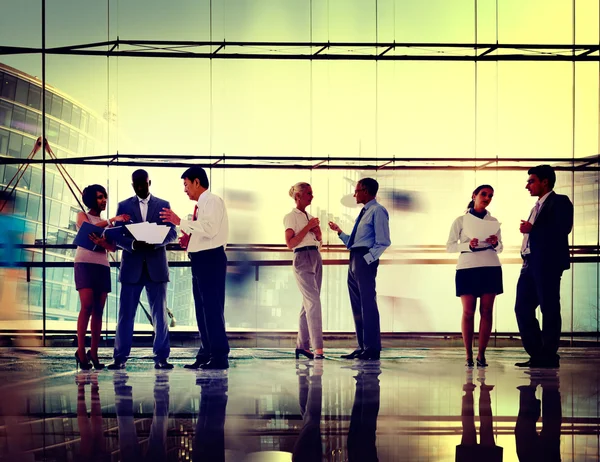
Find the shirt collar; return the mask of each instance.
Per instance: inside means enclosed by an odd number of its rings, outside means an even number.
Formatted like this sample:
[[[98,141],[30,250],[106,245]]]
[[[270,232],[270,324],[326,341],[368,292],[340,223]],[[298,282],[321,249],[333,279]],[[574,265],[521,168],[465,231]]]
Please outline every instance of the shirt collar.
[[[377,203],[376,199],[375,198],[365,204],[364,207],[365,210]]]
[[[294,213],[301,214],[301,215],[305,216],[305,212],[300,211],[298,208],[294,207],[293,210]]]
[[[538,199],[538,201],[540,204],[540,206],[544,204],[544,203],[548,197],[553,191],[550,191],[543,196]]]
[[[138,202],[141,202],[146,201],[144,202],[149,203],[151,196],[151,194],[150,194],[145,198],[147,199],[143,199],[136,195],[136,196],[138,200]]]
[[[198,199],[197,204],[199,205],[207,200],[211,194],[209,190],[204,190],[206,191],[203,191]]]

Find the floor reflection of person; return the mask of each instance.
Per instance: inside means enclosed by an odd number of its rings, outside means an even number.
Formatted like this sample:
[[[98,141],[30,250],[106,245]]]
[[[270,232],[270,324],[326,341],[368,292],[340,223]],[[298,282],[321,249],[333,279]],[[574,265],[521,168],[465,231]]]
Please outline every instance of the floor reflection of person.
[[[378,461],[376,442],[376,435],[377,421],[380,404],[380,385],[379,376],[381,372],[379,365],[375,367],[361,367],[361,369],[355,377],[356,383],[355,398],[352,410],[347,445],[349,460],[351,462],[374,462]]]
[[[82,460],[110,460],[110,455],[106,450],[105,437],[104,439],[102,412],[99,392],[98,375],[91,373],[81,372],[76,375],[76,383],[78,388],[77,399],[77,420],[80,436],[80,453]],[[91,407],[90,416],[88,417],[85,395],[85,386],[89,384],[91,388]]]
[[[561,396],[559,389],[559,378],[554,370],[549,374],[544,374],[538,377],[532,377],[530,384],[517,387],[520,391],[519,406],[519,411],[515,429],[516,448],[518,457],[520,462],[533,461],[555,462],[561,460],[560,447],[560,438],[562,418]],[[541,385],[542,391],[541,401],[535,396],[537,384]],[[537,432],[536,424],[541,414],[542,418],[542,428],[540,433]]]
[[[316,362],[314,368],[311,368],[297,369],[298,380],[299,384],[299,402],[301,411],[303,418],[303,426],[293,449],[292,461],[297,462],[310,462],[323,460],[320,423],[322,407],[322,379],[323,367],[322,362]],[[309,373],[312,369],[312,375]]]
[[[164,370],[157,370],[155,375],[154,394],[154,409],[151,427],[148,440],[147,449],[144,454],[140,447],[134,417],[132,387],[128,383],[129,376],[124,372],[116,372],[113,379],[115,394],[115,403],[117,418],[119,439],[120,461],[135,461],[139,460],[152,461],[162,461],[167,459],[167,441],[169,398],[169,374]]]
[[[199,413],[193,443],[193,461],[198,461],[225,462],[225,442],[224,431],[226,408],[228,400],[228,376],[224,374],[220,376],[213,376],[209,377],[203,376],[198,377],[196,383],[201,389]]]
[[[496,446],[493,433],[493,419],[491,405],[491,398],[490,393],[494,387],[485,383],[485,372],[480,368],[480,376],[478,380],[481,382],[480,389],[479,405],[480,427],[480,444],[477,443],[477,435],[474,416],[474,390],[478,387],[473,383],[472,372],[468,370],[466,380],[463,389],[465,393],[462,398],[461,416],[462,424],[462,433],[461,444],[456,446],[456,462],[473,462],[477,461],[494,462],[501,462],[503,457],[503,447]]]

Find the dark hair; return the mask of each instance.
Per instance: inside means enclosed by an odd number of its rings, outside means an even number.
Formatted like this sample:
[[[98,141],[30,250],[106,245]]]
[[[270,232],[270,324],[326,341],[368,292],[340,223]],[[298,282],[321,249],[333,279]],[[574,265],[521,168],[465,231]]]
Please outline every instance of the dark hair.
[[[550,190],[553,190],[556,180],[556,175],[554,169],[550,165],[544,164],[545,165],[540,165],[533,167],[528,170],[528,175],[536,175],[540,181],[548,180],[548,185]]]
[[[474,191],[473,190],[472,196],[475,195],[475,196],[479,194],[479,192],[483,189],[490,189],[494,192],[494,188],[490,185],[486,184],[478,186]],[[474,207],[474,200],[472,199],[469,203],[467,207],[467,211],[468,210]]]
[[[98,209],[97,202],[97,193],[102,192],[107,199],[108,197],[106,189],[102,186],[97,184],[92,184],[94,185],[90,185],[83,190],[82,195],[83,202],[88,208],[96,210]]]
[[[364,178],[360,180],[359,181],[359,182],[366,191],[372,196],[376,196],[379,188],[379,184],[378,183],[375,179],[371,178]]]
[[[182,175],[181,178],[183,179],[187,179],[192,182],[196,179],[198,179],[202,187],[208,189],[209,185],[209,181],[206,173],[203,168],[198,166],[188,168]]]
[[[137,169],[139,170],[135,170],[132,174],[132,182],[136,182],[141,180],[145,180],[149,178],[148,172],[146,170],[142,169]]]

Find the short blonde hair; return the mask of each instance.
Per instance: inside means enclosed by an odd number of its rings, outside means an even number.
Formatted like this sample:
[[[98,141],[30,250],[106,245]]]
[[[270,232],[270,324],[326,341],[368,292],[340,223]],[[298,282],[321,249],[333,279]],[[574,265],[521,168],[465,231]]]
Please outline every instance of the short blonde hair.
[[[310,187],[310,184],[306,182],[298,182],[290,188],[289,193],[290,197],[292,197],[295,201],[296,197],[296,194],[300,193],[306,189],[308,187]]]

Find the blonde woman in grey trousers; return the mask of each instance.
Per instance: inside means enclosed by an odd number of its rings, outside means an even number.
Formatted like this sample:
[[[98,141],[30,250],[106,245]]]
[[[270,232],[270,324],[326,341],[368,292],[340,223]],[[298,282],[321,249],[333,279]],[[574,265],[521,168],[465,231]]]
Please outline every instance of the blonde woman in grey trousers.
[[[296,203],[296,207],[284,217],[286,247],[294,251],[293,266],[297,283],[303,297],[303,302],[299,320],[299,329],[295,353],[297,359],[302,355],[310,359],[323,359],[322,313],[320,295],[322,280],[322,260],[319,250],[322,240],[322,234],[319,224],[319,219],[312,216],[306,212],[306,208],[312,203],[313,193],[310,184],[300,181],[290,188],[289,194]],[[311,345],[314,350],[314,354],[310,349]]]

